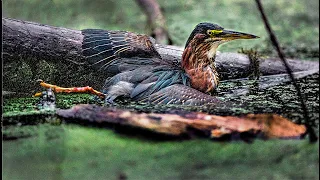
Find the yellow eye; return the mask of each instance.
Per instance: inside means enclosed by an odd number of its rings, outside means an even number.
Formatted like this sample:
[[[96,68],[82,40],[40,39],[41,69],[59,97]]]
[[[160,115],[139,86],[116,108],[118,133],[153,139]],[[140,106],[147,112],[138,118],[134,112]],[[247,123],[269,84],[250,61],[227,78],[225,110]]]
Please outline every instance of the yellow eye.
[[[208,30],[207,33],[208,35],[213,36],[219,34],[223,32],[223,30]]]

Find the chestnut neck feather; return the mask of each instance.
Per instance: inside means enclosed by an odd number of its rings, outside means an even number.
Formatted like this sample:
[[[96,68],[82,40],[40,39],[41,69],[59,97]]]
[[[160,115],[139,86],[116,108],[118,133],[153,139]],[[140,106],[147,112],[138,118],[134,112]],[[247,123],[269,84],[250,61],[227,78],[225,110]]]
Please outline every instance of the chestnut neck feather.
[[[193,38],[186,47],[183,53],[182,58],[181,64],[184,70],[195,69],[201,69],[207,67],[208,65],[214,68],[214,63],[217,45],[208,42],[204,42],[199,38]]]
[[[208,92],[216,88],[219,80],[218,78],[218,74],[215,68],[214,62],[217,45],[207,42],[199,41],[199,38],[193,38],[190,42],[185,49],[182,58],[181,64],[183,68],[189,76],[191,81],[191,86],[196,89],[203,92]]]

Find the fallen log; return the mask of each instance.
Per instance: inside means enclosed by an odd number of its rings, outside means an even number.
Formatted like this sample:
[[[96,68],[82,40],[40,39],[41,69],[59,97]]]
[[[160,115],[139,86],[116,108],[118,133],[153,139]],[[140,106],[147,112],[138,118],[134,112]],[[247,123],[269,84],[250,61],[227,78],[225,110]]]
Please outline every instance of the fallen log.
[[[140,113],[119,109],[86,104],[77,105],[70,109],[57,109],[57,115],[65,119],[69,122],[74,123],[90,124],[94,123],[99,124],[108,123],[147,130],[151,132],[165,135],[176,136],[194,137],[195,133],[203,137],[214,139],[236,139],[247,140],[253,137],[257,137],[265,139],[272,138],[299,138],[305,133],[306,129],[303,125],[298,125],[281,116],[273,114],[250,114],[238,117],[234,116],[219,116],[196,112],[176,112],[172,114],[146,113]]]
[[[82,48],[81,48],[83,37],[80,30],[74,30],[58,27],[54,27],[37,23],[7,18],[2,18],[3,30],[3,63],[4,67],[3,84],[4,90],[16,92],[34,92],[40,90],[38,85],[35,79],[42,79],[49,82],[63,86],[83,86],[87,85],[95,88],[100,89],[107,76],[107,72],[98,72],[90,67],[82,55]],[[221,76],[221,80],[240,78],[248,77],[254,71],[247,55],[238,53],[219,53],[216,60],[217,68]],[[287,73],[279,60],[275,58],[270,59],[259,59],[259,70],[262,75],[269,75]],[[158,44],[155,46],[163,58],[168,58],[174,60],[180,60],[183,48],[173,46],[166,46]],[[318,62],[292,60],[288,60],[293,72],[312,70],[319,70],[319,66]]]

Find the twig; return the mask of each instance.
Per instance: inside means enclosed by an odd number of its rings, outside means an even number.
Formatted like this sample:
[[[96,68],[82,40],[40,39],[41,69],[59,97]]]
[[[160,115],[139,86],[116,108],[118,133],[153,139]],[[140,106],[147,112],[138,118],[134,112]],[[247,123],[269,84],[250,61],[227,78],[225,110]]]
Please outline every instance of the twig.
[[[301,108],[302,108],[305,120],[305,122],[304,123],[307,129],[307,133],[309,133],[309,141],[312,143],[316,142],[318,138],[312,126],[313,126],[308,115],[308,113],[305,102],[301,93],[300,88],[295,79],[289,66],[289,65],[285,59],[284,54],[280,48],[278,41],[273,31],[270,26],[270,25],[266,16],[262,5],[260,0],[256,0],[256,3],[261,14],[262,20],[263,18],[264,24],[266,29],[269,34],[270,39],[273,45],[277,51],[279,57],[282,61],[286,69],[287,73],[288,73],[293,84],[297,92],[298,97],[301,102]],[[302,122],[297,122],[300,123]]]
[[[171,45],[172,44],[172,40],[169,36],[168,31],[166,25],[166,20],[163,14],[160,6],[157,0],[136,0],[137,3],[147,16],[148,22],[147,21],[147,26],[152,32],[151,31],[151,36],[155,38],[157,42],[158,43],[163,44],[167,44]]]

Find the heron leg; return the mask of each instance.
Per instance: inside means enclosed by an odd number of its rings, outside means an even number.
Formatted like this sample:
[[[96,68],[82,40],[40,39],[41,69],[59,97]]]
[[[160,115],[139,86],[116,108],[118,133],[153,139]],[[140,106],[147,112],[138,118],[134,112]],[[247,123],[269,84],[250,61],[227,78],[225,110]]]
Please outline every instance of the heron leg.
[[[105,103],[108,104],[117,104],[113,101],[119,96],[113,95],[107,95],[104,100]]]

